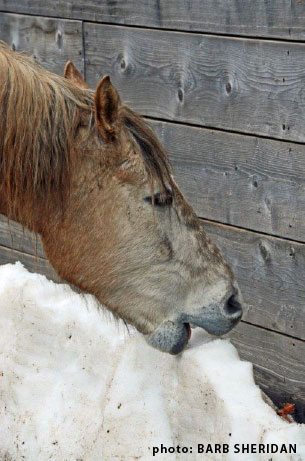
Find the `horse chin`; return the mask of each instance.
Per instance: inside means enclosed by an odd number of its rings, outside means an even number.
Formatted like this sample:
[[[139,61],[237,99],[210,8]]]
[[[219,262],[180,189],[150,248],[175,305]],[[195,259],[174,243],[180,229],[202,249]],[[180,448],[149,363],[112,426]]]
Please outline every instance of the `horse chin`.
[[[180,354],[186,346],[191,335],[191,329],[189,323],[176,322],[170,321],[165,321],[155,330],[150,334],[145,336],[146,341],[153,347],[163,352],[169,353],[173,355]]]

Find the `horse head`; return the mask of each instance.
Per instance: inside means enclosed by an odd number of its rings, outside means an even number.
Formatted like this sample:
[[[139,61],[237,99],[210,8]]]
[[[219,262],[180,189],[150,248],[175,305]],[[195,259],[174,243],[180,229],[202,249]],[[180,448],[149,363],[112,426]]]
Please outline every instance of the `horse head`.
[[[242,317],[242,304],[240,292],[231,270],[218,249],[206,234],[198,218],[175,182],[167,154],[155,135],[143,118],[123,104],[119,95],[108,76],[103,77],[94,91],[90,90],[80,74],[70,61],[66,66],[64,78],[45,71],[21,55],[14,67],[23,66],[17,82],[4,80],[15,78],[13,73],[3,72],[3,88],[15,88],[12,97],[4,93],[12,112],[16,106],[21,113],[26,103],[28,117],[20,120],[17,114],[2,119],[1,131],[7,130],[8,120],[14,120],[20,134],[10,139],[21,139],[23,144],[2,146],[4,152],[14,152],[11,163],[2,161],[3,185],[1,211],[8,214],[6,207],[16,211],[10,215],[41,235],[45,251],[51,263],[62,278],[84,291],[92,294],[116,316],[137,328],[152,346],[173,354],[181,352],[186,345],[190,334],[190,324],[200,326],[213,335],[220,336],[231,330]],[[17,86],[22,81],[22,98],[18,95]],[[27,143],[30,130],[36,130],[30,139]],[[11,165],[9,172],[4,171],[5,165]],[[31,74],[26,81],[27,68]],[[6,61],[14,58],[5,56]]]
[[[116,315],[137,328],[154,347],[175,354],[184,349],[190,334],[190,324],[196,325],[217,336],[227,333],[241,318],[242,312],[240,291],[231,270],[218,249],[207,236],[199,220],[174,181],[167,154],[152,131],[141,117],[122,104],[119,94],[106,75],[98,84],[94,94],[94,123],[89,114],[80,127],[78,136],[90,144],[81,149],[81,164],[74,172],[70,201],[65,218],[52,233],[51,244],[45,246],[50,259],[64,277],[84,290],[95,294],[99,301]],[[87,85],[78,72],[70,62],[65,71],[66,78],[86,91]],[[65,243],[59,247],[58,242],[63,239]],[[88,139],[88,130],[92,133]]]

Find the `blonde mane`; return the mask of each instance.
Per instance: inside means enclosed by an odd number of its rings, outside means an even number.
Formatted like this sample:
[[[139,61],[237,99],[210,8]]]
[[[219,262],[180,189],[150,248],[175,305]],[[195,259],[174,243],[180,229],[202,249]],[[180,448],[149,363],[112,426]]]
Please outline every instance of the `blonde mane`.
[[[92,110],[93,104],[93,93],[89,90],[85,91],[78,88],[66,79],[49,72],[42,68],[30,58],[11,50],[4,42],[0,42],[0,101],[1,107],[0,130],[0,178],[5,190],[10,209],[15,211],[16,207],[41,199],[47,199],[51,193],[53,199],[62,199],[69,182],[69,167],[75,141],[75,134],[80,121],[80,109]]]

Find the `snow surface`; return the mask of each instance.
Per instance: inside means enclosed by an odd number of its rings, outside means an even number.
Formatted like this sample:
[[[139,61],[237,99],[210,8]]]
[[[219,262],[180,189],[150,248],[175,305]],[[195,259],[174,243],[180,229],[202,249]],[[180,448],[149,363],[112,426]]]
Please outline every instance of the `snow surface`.
[[[305,460],[305,425],[289,424],[277,416],[273,409],[262,400],[260,390],[254,383],[251,364],[240,360],[237,351],[228,340],[210,340],[196,329],[189,347],[182,355],[176,357],[161,353],[148,346],[140,335],[134,332],[128,334],[125,327],[110,319],[108,315],[96,309],[96,304],[90,296],[76,294],[67,285],[58,285],[37,274],[31,274],[19,263],[0,266],[0,460],[15,460],[42,461],[51,459],[56,461],[167,460],[269,460]],[[197,444],[218,443],[268,443],[297,443],[298,455],[236,454],[196,454]],[[193,446],[193,453],[188,455],[166,454],[152,457],[152,446]]]

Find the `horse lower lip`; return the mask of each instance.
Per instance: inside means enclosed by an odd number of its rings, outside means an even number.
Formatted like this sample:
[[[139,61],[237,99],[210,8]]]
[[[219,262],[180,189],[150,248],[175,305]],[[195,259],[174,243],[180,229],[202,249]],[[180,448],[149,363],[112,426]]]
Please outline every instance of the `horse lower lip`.
[[[173,355],[175,355],[183,351],[187,345],[189,340],[191,336],[191,330],[190,325],[189,323],[185,323],[183,324],[186,334],[183,340],[179,341],[172,349],[170,352]]]
[[[162,351],[167,352],[174,355],[178,354],[184,350],[189,340],[191,335],[191,330],[189,322],[178,322],[168,321],[158,327],[153,333],[146,337],[146,339],[150,345]]]

